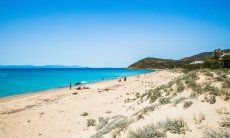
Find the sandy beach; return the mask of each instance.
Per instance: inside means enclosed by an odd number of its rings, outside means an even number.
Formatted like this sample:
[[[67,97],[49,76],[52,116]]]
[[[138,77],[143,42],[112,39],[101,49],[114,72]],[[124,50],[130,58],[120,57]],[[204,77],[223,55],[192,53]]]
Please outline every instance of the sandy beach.
[[[122,80],[120,83],[118,79],[89,84],[88,83],[89,89],[77,90],[76,86],[69,90],[69,88],[63,88],[49,91],[4,98],[0,99],[0,138],[12,138],[21,137],[25,138],[38,137],[58,137],[62,138],[67,137],[81,137],[83,138],[93,136],[97,131],[94,126],[87,126],[87,119],[95,119],[97,125],[99,117],[109,118],[112,119],[118,117],[134,117],[134,114],[145,107],[152,105],[148,100],[140,102],[136,97],[145,93],[152,88],[166,84],[184,74],[178,72],[174,72],[167,70],[160,70],[158,71],[138,76],[127,77],[127,81]],[[128,130],[134,130],[147,124],[156,122],[170,118],[184,118],[188,124],[189,128],[186,133],[182,135],[169,133],[167,131],[167,137],[201,137],[203,133],[202,127],[210,127],[214,128],[218,127],[218,122],[221,117],[215,110],[223,110],[228,116],[230,109],[230,105],[229,101],[225,101],[218,98],[216,104],[211,104],[201,101],[203,94],[201,96],[195,99],[191,99],[193,105],[186,110],[183,107],[182,103],[177,106],[170,104],[162,105],[142,116],[143,118],[133,122],[125,129],[121,131],[117,137],[127,137]],[[200,123],[194,122],[194,116],[201,114],[205,114],[205,119]],[[188,97],[190,93],[189,88],[188,89],[174,97],[174,99],[182,96]],[[103,136],[106,137],[112,137],[112,131],[110,131]]]

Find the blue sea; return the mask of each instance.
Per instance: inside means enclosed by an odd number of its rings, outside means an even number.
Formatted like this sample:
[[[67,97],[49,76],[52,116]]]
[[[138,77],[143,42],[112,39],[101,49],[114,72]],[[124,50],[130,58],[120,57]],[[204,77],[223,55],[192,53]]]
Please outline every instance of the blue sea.
[[[145,73],[152,72],[149,70],[132,70],[121,68],[9,68],[11,69],[4,68],[0,69],[0,97],[10,96],[15,95],[35,92],[38,91],[51,89],[61,87],[65,87],[69,85],[69,83],[70,83],[74,84],[78,82],[85,81],[89,83],[112,79],[119,77],[129,76],[142,74]]]

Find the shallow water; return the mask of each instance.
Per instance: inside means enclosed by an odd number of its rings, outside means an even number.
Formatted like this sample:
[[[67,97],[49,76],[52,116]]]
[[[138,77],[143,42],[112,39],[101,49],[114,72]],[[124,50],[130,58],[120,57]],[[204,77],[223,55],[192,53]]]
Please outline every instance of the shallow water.
[[[69,85],[69,83],[75,84],[76,83],[81,81],[94,82],[105,80],[113,79],[119,77],[129,76],[141,74],[151,72],[150,70],[132,70],[121,68],[55,68],[17,68],[14,68],[10,69],[0,69],[0,97],[10,96],[13,95],[29,93],[44,90],[60,87],[64,87]]]

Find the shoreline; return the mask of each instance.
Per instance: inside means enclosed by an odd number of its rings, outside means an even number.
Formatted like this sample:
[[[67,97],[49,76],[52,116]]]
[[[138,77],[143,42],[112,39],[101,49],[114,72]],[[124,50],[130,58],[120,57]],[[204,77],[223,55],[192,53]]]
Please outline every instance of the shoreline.
[[[0,97],[0,102],[3,101],[15,99],[22,98],[28,96],[33,96],[33,95],[35,96],[41,94],[46,94],[54,92],[57,92],[63,90],[69,90],[69,87],[68,86],[64,86],[62,87],[58,87],[45,90],[34,91],[20,94],[12,95],[8,96]],[[101,80],[93,82],[85,83],[87,84],[81,84],[84,85],[88,85],[93,84],[106,82],[111,81],[117,80],[119,78],[113,78],[111,79]],[[140,75],[152,73],[159,71],[158,69],[147,69],[152,71],[150,72],[144,73],[142,74],[138,74]],[[72,89],[79,87],[81,85],[72,85]],[[126,76],[129,77],[136,77],[139,75],[129,75],[131,76]],[[122,76],[121,78],[123,78]]]

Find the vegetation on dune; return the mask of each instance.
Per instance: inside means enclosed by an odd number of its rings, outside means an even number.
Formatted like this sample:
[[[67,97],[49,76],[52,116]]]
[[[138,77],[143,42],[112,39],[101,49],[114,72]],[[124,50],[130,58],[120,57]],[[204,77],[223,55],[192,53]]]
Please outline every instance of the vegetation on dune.
[[[213,104],[216,102],[216,97],[218,96],[223,99],[228,100],[230,96],[228,89],[229,88],[228,84],[230,71],[223,69],[217,69],[213,70],[207,69],[198,69],[191,71],[183,70],[183,75],[171,81],[164,85],[159,86],[151,89],[142,94],[136,93],[134,99],[128,99],[124,101],[129,102],[134,102],[136,101],[139,106],[140,101],[147,100],[151,103],[147,106],[137,111],[130,116],[129,117],[123,116],[112,118],[99,118],[99,123],[95,127],[97,131],[91,138],[101,138],[104,134],[111,133],[112,137],[116,137],[120,135],[123,130],[125,132],[130,124],[144,118],[148,113],[154,111],[159,105],[171,104],[175,106],[180,103],[182,103],[182,108],[186,109],[193,105],[193,98],[202,95],[206,95],[204,100],[201,101],[206,102]],[[159,122],[155,124],[150,124],[142,128],[140,128],[135,131],[129,131],[128,138],[139,138],[143,137],[147,138],[162,137],[166,137],[167,132],[178,134],[185,134],[188,128],[186,122],[181,119],[177,119],[173,120],[168,119],[165,121]],[[218,135],[222,136],[229,134],[224,131],[216,131],[208,131],[203,135],[212,137]],[[196,124],[200,124],[206,117],[202,114],[193,117]],[[225,119],[220,124],[221,128],[229,128],[229,120]],[[180,93],[185,94],[186,91],[191,92],[191,96],[181,97],[175,97]],[[221,84],[221,87],[214,87],[218,85],[213,84],[216,83]],[[204,77],[206,79],[200,79],[200,75]],[[222,79],[216,79],[217,77]]]
[[[89,113],[85,112],[80,115],[82,116],[88,116],[88,114]]]
[[[87,127],[94,126],[96,125],[96,120],[94,119],[87,119]]]
[[[220,123],[220,126],[223,127],[230,128],[230,117],[227,116],[223,118],[222,119]]]
[[[213,129],[208,129],[204,132],[204,136],[202,137],[207,138],[229,138],[230,136],[230,132],[227,130],[223,129],[219,130]]]
[[[193,103],[192,101],[187,101],[185,102],[184,103],[183,108],[186,109],[190,107]]]
[[[186,89],[190,89],[191,91],[191,97],[196,97],[202,94],[207,94],[209,95],[209,99],[205,100],[211,104],[214,104],[216,101],[216,96],[223,96],[226,101],[228,100],[230,96],[229,87],[229,77],[230,72],[228,71],[212,70],[212,75],[210,75],[210,70],[206,69],[207,70],[201,69],[197,69],[199,70],[195,70],[187,72],[185,74],[178,78],[172,81],[165,85],[162,85],[152,89],[145,93],[140,96],[142,98],[146,96],[149,100],[150,98],[150,103],[153,103],[159,99],[160,104],[164,104],[168,103],[169,98],[165,97],[161,97],[164,92],[167,96],[174,96],[181,92],[182,92]],[[211,83],[212,81],[216,81],[216,76],[223,78],[225,79],[221,80],[222,86],[222,88],[218,88],[212,85]],[[203,83],[205,84],[196,83],[199,79],[198,74],[202,74],[208,77],[209,77],[210,81]],[[174,105],[176,105],[181,101],[185,99],[178,99],[178,101],[174,101]],[[216,73],[215,78],[213,74],[213,73]],[[175,86],[177,87],[172,87]]]
[[[162,105],[170,103],[170,101],[171,97],[162,97],[160,98],[159,99],[159,103]]]
[[[163,121],[156,123],[158,124],[150,124],[146,126],[142,127],[144,128],[139,128],[138,130],[134,131],[130,131],[129,134],[129,138],[153,138],[166,137],[166,132],[168,132],[176,134],[185,134],[187,129],[187,125],[185,121],[182,119],[175,119],[173,120],[169,119],[165,120],[167,121]]]
[[[100,117],[99,119],[99,123],[95,126],[95,128],[97,131],[101,129],[103,127],[108,123],[109,119],[107,118]]]

